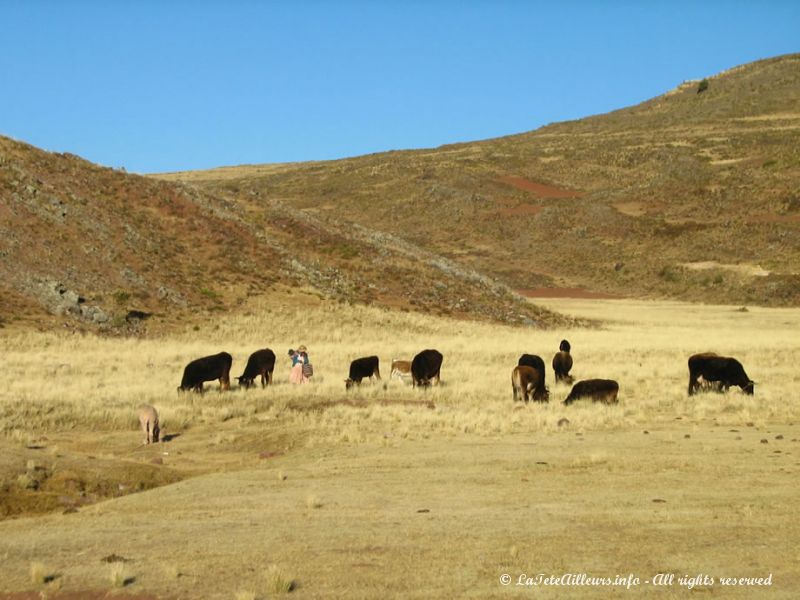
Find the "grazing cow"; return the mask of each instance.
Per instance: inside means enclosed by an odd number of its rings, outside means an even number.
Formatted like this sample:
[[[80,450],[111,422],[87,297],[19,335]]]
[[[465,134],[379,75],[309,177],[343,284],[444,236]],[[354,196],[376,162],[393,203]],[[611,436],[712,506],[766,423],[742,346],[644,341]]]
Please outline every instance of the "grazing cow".
[[[754,382],[747,376],[741,363],[735,358],[720,356],[714,353],[702,353],[691,356],[688,361],[689,375],[688,395],[693,395],[699,388],[710,389],[725,392],[732,385],[739,386],[745,394],[753,395],[754,391]]]
[[[540,376],[537,389],[534,397],[541,398],[546,398],[549,393],[546,388],[545,377],[546,375],[545,364],[542,358],[538,355],[524,354],[519,357],[518,366],[528,366],[538,371]]]
[[[563,404],[568,405],[579,399],[588,398],[595,402],[602,402],[608,404],[616,404],[618,400],[619,385],[616,381],[604,379],[590,379],[577,382],[572,388]]]
[[[571,346],[567,340],[562,340],[560,346],[560,350],[554,355],[552,365],[554,372],[555,380],[557,383],[562,381],[570,385],[574,379],[568,374],[573,365],[573,360],[570,353]]]
[[[395,359],[393,359],[391,369],[390,379],[396,378],[402,381],[411,378],[411,361]]]
[[[159,442],[160,433],[159,420],[158,414],[156,410],[152,405],[144,404],[138,408],[138,417],[141,428],[146,437],[143,444],[155,443]]]
[[[178,391],[193,390],[199,392],[203,392],[203,382],[219,379],[220,383],[220,391],[226,390],[230,389],[230,380],[229,376],[232,363],[232,356],[226,352],[197,359],[191,362],[185,367],[181,384],[178,388]]]
[[[250,356],[248,360],[243,374],[235,379],[239,380],[239,384],[247,389],[253,386],[256,377],[260,375],[262,388],[271,383],[275,364],[276,357],[273,351],[268,348],[254,351]]]
[[[427,386],[433,384],[439,385],[440,379],[440,370],[443,359],[443,355],[435,349],[426,349],[417,354],[413,359],[411,364],[412,384],[414,387],[419,386]]]
[[[529,400],[529,395],[533,400],[545,402],[549,400],[549,396],[546,389],[540,384],[541,380],[541,375],[539,371],[532,367],[524,365],[521,366],[517,365],[512,372],[512,385],[513,399],[516,403],[520,395],[526,404]]]
[[[350,389],[354,384],[360,385],[362,379],[375,377],[379,380],[381,379],[379,369],[379,358],[376,356],[369,356],[356,359],[351,362],[349,372],[349,377],[345,381],[346,385],[346,389]]]

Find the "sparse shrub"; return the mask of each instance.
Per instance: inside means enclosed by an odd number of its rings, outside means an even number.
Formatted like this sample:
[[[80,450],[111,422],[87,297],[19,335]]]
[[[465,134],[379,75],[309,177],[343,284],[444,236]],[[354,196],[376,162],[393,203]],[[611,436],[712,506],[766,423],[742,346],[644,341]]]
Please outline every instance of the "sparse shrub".
[[[215,300],[219,300],[219,294],[211,289],[202,286],[199,290],[200,294],[210,299]]]
[[[701,80],[699,84],[697,89],[697,93],[699,94],[707,90],[709,86],[709,84],[708,80],[704,78],[705,79]]]
[[[266,583],[267,591],[273,594],[281,594],[288,593],[294,590],[297,584],[289,577],[276,565],[271,565],[267,568],[266,575]]]
[[[182,574],[179,569],[177,565],[173,564],[168,564],[163,567],[164,572],[167,577],[172,580],[176,580],[180,578]]]
[[[136,579],[128,573],[124,563],[116,562],[111,565],[109,576],[109,580],[112,586],[118,588],[125,587],[133,582]]]
[[[313,494],[309,494],[306,499],[306,504],[308,508],[314,508],[312,509],[321,508],[323,504],[319,497]]]
[[[44,585],[48,579],[48,575],[47,570],[44,564],[40,562],[31,562],[29,571],[31,582],[35,586]]]
[[[118,290],[113,293],[113,297],[115,301],[118,305],[122,305],[126,304],[129,300],[131,296],[129,292],[122,290]]]
[[[668,282],[675,282],[679,280],[679,275],[676,269],[669,265],[663,267],[659,272],[659,277]]]

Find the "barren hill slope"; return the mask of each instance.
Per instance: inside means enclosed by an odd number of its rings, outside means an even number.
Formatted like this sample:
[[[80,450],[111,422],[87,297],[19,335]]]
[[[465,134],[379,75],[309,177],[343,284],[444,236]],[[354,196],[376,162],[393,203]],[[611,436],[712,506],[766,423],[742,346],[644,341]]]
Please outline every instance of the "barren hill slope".
[[[220,314],[256,296],[267,296],[279,303],[291,302],[295,288],[304,290],[304,302],[331,299],[346,302],[370,302],[413,310],[431,310],[472,318],[544,325],[560,321],[560,317],[534,307],[494,280],[388,235],[373,233],[356,226],[321,220],[277,202],[258,204],[233,201],[196,188],[100,167],[73,155],[52,153],[0,136],[0,322],[23,321],[46,327],[62,322],[117,330],[142,328],[142,318],[152,315],[148,323],[172,325]]]
[[[698,94],[699,82],[690,82],[640,105],[581,120],[555,124],[525,134],[428,150],[389,152],[336,161],[240,167],[162,175],[164,179],[188,182],[254,208],[277,201],[303,207],[307,214],[350,221],[372,229],[384,231],[498,278],[513,288],[580,287],[599,292],[635,297],[666,297],[717,302],[797,305],[800,295],[800,55],[787,55],[738,67],[708,78],[706,90]]]

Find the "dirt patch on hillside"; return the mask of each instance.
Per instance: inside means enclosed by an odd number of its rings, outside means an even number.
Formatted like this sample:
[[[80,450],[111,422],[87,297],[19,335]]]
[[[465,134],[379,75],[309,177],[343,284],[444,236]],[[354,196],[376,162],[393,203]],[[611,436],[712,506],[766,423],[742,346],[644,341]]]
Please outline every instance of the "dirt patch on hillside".
[[[533,298],[563,298],[586,299],[622,299],[622,296],[612,294],[603,292],[596,292],[587,290],[580,288],[558,287],[537,287],[539,288],[521,289],[515,291],[520,294],[526,297]]]
[[[758,265],[744,264],[740,264],[736,265],[719,263],[715,261],[702,261],[700,262],[683,263],[685,267],[691,270],[699,271],[715,269],[720,269],[738,273],[747,276],[764,277],[770,275],[770,271],[764,269]]]
[[[535,194],[542,198],[549,198],[553,199],[564,198],[579,198],[582,194],[578,192],[544,184],[531,181],[522,177],[509,175],[499,178],[500,182],[510,185],[518,189]]]

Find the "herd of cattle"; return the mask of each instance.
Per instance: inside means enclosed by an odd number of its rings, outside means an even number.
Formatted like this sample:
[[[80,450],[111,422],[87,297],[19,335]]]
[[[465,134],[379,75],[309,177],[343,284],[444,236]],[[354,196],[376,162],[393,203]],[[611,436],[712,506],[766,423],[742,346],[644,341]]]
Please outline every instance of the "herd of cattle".
[[[693,354],[688,360],[689,374],[688,396],[700,391],[727,391],[730,386],[738,386],[747,394],[754,394],[754,383],[747,375],[738,359],[710,353]],[[545,362],[539,355],[523,354],[511,374],[513,400],[549,402],[549,390],[545,384]],[[203,392],[203,382],[219,380],[221,390],[230,390],[230,373],[233,358],[227,351],[193,360],[185,367],[179,390]],[[391,366],[391,378],[411,381],[413,387],[425,387],[439,384],[443,355],[435,349],[426,349],[415,355],[411,361],[394,359]],[[575,382],[564,401],[565,406],[582,398],[607,404],[618,403],[619,384],[611,379],[588,379]],[[242,375],[236,378],[241,386],[247,389],[253,386],[258,376],[263,388],[272,382],[276,356],[271,349],[262,349],[251,353]],[[347,390],[366,379],[380,379],[379,356],[368,356],[352,360],[345,384]],[[556,382],[573,384],[573,378],[570,374],[573,365],[570,342],[563,339],[551,362]],[[158,415],[152,406],[146,404],[140,408],[139,419],[148,443],[159,439]]]

